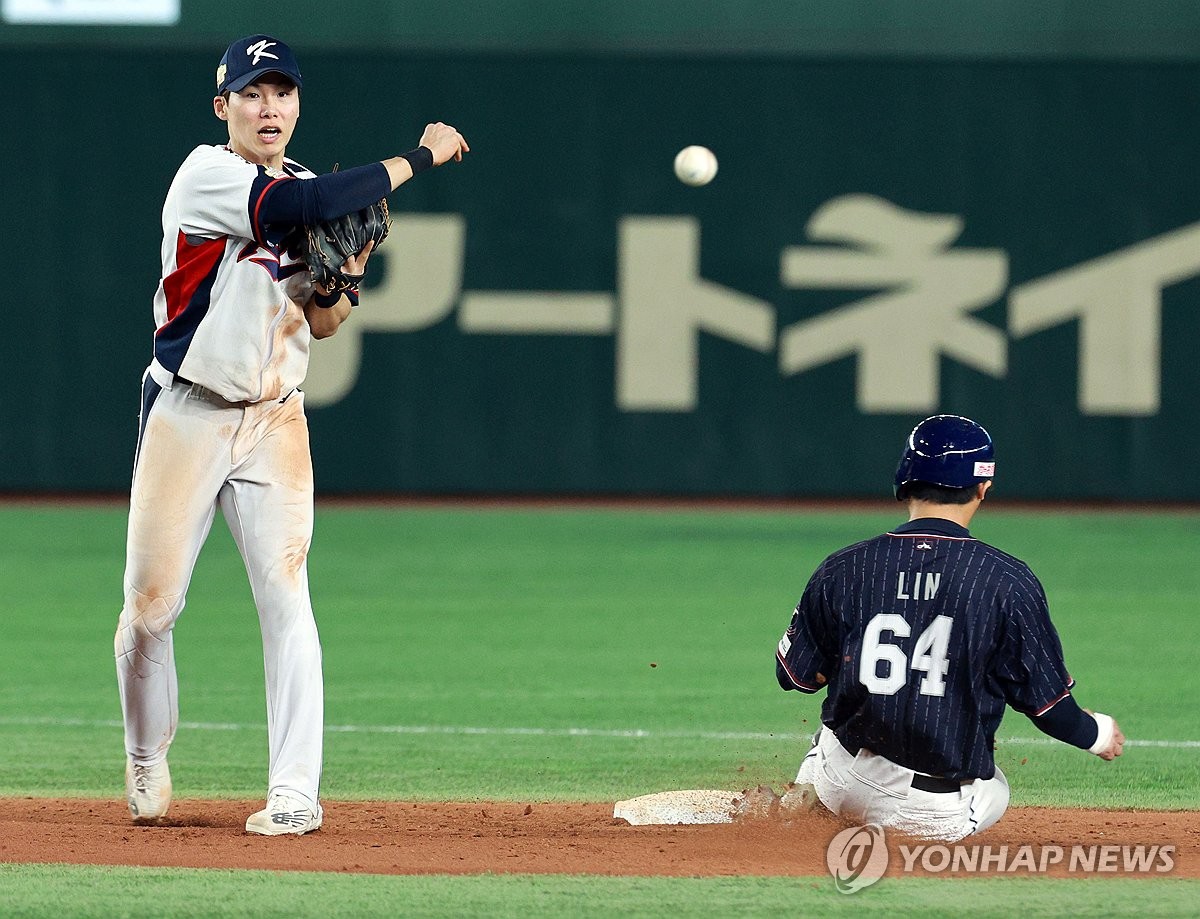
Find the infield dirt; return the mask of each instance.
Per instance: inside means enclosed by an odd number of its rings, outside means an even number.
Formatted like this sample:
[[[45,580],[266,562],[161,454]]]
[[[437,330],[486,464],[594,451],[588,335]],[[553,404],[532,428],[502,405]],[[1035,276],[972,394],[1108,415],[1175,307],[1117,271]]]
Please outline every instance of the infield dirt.
[[[647,876],[827,876],[826,846],[843,825],[820,811],[783,821],[775,819],[748,820],[726,825],[634,827],[612,817],[612,804],[515,803],[327,802],[324,828],[303,837],[260,838],[244,833],[245,818],[262,803],[178,799],[160,826],[133,827],[122,800],[0,798],[0,862],[31,862],[413,874],[535,873]],[[1174,846],[1173,867],[1168,875],[1151,873],[1142,877],[1200,877],[1200,823],[1196,813],[1032,808],[1012,808],[999,824],[968,842],[997,846]],[[900,875],[901,858],[894,850],[888,875]],[[889,836],[889,847],[913,842]],[[1063,865],[1048,871],[1050,875],[1067,875]]]

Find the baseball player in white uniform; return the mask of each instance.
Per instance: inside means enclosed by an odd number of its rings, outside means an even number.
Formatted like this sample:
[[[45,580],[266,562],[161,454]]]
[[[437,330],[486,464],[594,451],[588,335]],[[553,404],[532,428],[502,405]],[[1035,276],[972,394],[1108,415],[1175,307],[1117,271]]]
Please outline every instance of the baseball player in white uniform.
[[[131,492],[123,605],[114,641],[125,730],[127,800],[134,823],[152,823],[167,814],[173,790],[166,758],[178,724],[178,690],[171,631],[183,608],[192,570],[219,506],[244,560],[261,625],[266,681],[269,766],[267,806],[248,817],[247,832],[264,835],[301,834],[320,828],[323,713],[321,652],[309,594],[306,562],[313,528],[313,479],[301,383],[306,373],[310,340],[334,334],[358,300],[355,291],[333,292],[315,286],[305,262],[290,257],[280,241],[294,225],[320,222],[360,210],[394,190],[418,172],[462,156],[470,148],[458,130],[441,122],[427,125],[418,147],[407,154],[319,177],[284,156],[300,113],[301,74],[292,51],[280,40],[259,34],[232,42],[218,66],[213,112],[228,126],[228,143],[198,146],[182,164],[167,195],[163,212],[162,277],[154,299],[154,357],[143,377],[140,429]],[[370,246],[343,267],[360,274],[370,254]]]

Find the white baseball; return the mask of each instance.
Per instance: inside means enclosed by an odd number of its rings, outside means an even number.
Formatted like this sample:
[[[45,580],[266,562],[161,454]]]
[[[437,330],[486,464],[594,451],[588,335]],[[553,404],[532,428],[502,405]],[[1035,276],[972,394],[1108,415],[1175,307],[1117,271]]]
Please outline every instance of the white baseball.
[[[677,177],[680,181],[690,186],[703,186],[712,181],[718,171],[718,160],[712,151],[706,147],[698,145],[692,145],[684,148],[676,155],[674,163],[674,170]]]

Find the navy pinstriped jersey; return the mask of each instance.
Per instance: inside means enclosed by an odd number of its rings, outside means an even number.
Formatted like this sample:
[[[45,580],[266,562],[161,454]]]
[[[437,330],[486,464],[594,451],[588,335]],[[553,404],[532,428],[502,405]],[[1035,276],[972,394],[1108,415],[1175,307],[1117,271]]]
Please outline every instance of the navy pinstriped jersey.
[[[948,520],[928,518],[911,521],[888,533],[829,555],[810,579],[777,652],[777,677],[784,688],[812,692],[829,687],[821,719],[851,751],[861,746],[915,771],[961,779],[993,777],[993,743],[1006,704],[1030,716],[1042,715],[1068,694],[1072,685],[1041,584],[1023,562],[971,537],[966,529]]]

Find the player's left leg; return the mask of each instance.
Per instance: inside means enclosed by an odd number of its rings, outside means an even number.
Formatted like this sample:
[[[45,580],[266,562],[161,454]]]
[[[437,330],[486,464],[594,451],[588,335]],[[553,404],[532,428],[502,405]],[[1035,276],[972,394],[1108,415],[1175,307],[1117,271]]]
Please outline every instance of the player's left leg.
[[[307,424],[303,409],[303,394],[297,391],[282,402],[249,407],[235,446],[235,470],[220,495],[220,505],[246,566],[260,620],[266,680],[269,753],[269,797],[282,796],[305,803],[312,811],[311,830],[321,821],[318,797],[323,751],[323,694],[320,645],[309,594],[307,558],[313,527],[313,484]]]

